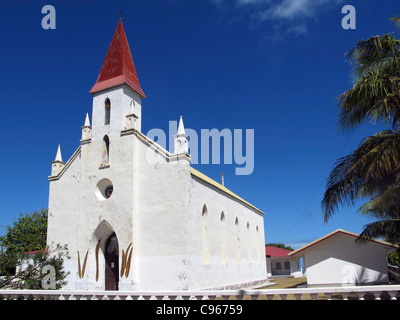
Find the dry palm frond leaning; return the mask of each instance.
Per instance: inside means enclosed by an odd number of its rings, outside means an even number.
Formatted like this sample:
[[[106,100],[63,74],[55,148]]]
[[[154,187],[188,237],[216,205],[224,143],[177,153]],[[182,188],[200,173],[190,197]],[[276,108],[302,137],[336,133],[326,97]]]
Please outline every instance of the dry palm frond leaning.
[[[79,250],[77,253],[78,253],[78,270],[79,278],[83,278],[85,273],[86,265],[88,254],[88,250],[86,253],[83,264],[82,268],[81,269],[80,256]]]
[[[96,263],[96,281],[98,281],[99,277],[99,265],[98,256],[100,245],[100,243],[101,239],[100,239],[97,244],[96,247],[95,251]]]
[[[121,267],[120,276],[123,277],[125,273],[125,277],[128,277],[130,268],[132,253],[133,248],[131,248],[132,244],[133,243],[130,243],[126,251],[122,250],[122,263]],[[129,255],[128,253],[129,251]]]

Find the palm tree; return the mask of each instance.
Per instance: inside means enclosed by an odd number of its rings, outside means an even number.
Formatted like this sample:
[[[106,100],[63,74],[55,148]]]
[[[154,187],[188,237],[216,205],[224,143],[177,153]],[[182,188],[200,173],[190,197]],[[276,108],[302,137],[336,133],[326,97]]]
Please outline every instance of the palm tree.
[[[353,87],[338,97],[340,111],[338,125],[344,131],[352,130],[361,123],[368,120],[374,123],[380,122],[390,126],[392,130],[385,130],[365,139],[358,148],[349,155],[336,161],[335,166],[329,176],[325,193],[322,203],[324,221],[327,222],[339,205],[354,205],[355,201],[361,199],[370,199],[360,209],[363,214],[367,214],[375,217],[379,220],[366,226],[358,240],[384,237],[395,243],[400,242],[400,192],[400,46],[400,40],[389,34],[379,35],[358,42],[356,47],[347,53],[347,58],[354,66],[353,72],[354,80]],[[400,17],[393,19],[400,28]]]
[[[354,81],[353,87],[345,92],[338,98],[340,111],[339,124],[342,130],[353,129],[363,121],[368,120],[375,123],[381,121],[386,124],[390,124],[394,128],[398,127],[400,118],[400,98],[399,94],[400,86],[400,40],[393,37],[392,35],[385,34],[382,36],[376,36],[358,42],[357,46],[347,53],[347,60],[354,65],[353,75]]]
[[[400,242],[400,185],[398,179],[400,172],[400,133],[389,130],[385,130],[365,139],[358,148],[349,155],[337,160],[334,168],[329,175],[326,189],[322,204],[325,224],[340,205],[354,205],[358,199],[371,199],[359,209],[364,214],[369,215],[382,220],[375,223],[369,224],[361,234],[359,240],[366,238],[368,239],[385,236],[391,239],[396,239],[395,243]]]

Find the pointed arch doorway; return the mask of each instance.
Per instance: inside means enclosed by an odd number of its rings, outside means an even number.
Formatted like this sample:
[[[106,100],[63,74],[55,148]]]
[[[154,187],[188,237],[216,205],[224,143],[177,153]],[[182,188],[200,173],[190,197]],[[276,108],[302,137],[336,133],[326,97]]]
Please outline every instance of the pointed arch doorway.
[[[118,240],[115,233],[112,233],[106,241],[104,254],[105,260],[105,290],[118,290],[119,276],[119,249]]]

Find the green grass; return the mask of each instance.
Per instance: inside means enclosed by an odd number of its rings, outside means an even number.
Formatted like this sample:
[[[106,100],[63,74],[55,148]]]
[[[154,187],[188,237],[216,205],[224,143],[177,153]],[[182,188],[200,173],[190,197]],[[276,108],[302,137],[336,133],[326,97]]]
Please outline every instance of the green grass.
[[[279,278],[271,279],[271,283],[275,283],[276,284],[265,287],[258,289],[276,289],[295,288],[300,285],[307,283],[307,277],[302,277],[300,278]],[[308,294],[304,294],[301,296],[301,300],[312,300],[312,297]],[[326,300],[326,296],[321,293],[317,295],[316,300]],[[341,300],[342,298],[339,293],[336,295],[332,295],[331,300]],[[289,294],[286,296],[286,300],[296,300],[296,298],[293,294]],[[257,300],[269,300],[265,294],[257,297]],[[244,295],[242,299],[245,300],[252,300],[252,297],[249,295]],[[272,300],[282,300],[279,295],[274,295]],[[236,300],[236,296],[230,296],[228,300]],[[350,299],[354,299],[356,295],[349,295],[348,298]],[[223,300],[223,297],[219,297],[215,300]]]
[[[271,282],[276,284],[262,288],[259,289],[275,289],[290,288],[294,288],[302,284],[306,284],[307,282],[307,278],[305,277],[302,277],[298,278],[279,278],[271,279]]]

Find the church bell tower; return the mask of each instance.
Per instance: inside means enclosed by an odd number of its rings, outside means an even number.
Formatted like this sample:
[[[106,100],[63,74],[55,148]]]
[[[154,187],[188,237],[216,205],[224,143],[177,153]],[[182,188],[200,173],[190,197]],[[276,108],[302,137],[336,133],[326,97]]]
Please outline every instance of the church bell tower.
[[[93,142],[104,139],[104,137],[120,136],[121,132],[125,130],[134,129],[141,131],[141,111],[142,99],[146,97],[140,85],[123,25],[120,18],[100,71],[97,81],[90,91],[93,96],[93,100],[91,138]]]

